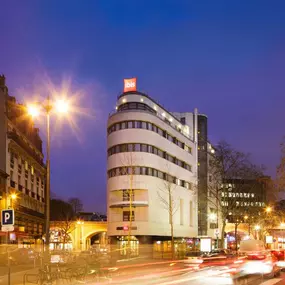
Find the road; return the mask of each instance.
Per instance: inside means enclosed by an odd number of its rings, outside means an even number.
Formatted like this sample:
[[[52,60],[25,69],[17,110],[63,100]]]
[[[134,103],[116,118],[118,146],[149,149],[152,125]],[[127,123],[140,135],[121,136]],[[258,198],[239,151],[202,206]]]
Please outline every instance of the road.
[[[225,270],[220,266],[205,267],[199,270],[192,268],[186,267],[180,262],[158,262],[154,261],[140,264],[119,265],[112,268],[112,280],[105,278],[101,278],[95,282],[88,279],[86,283],[91,285],[100,284],[135,285],[172,285],[179,284],[184,285],[188,284],[195,285],[222,285],[231,284],[229,275],[225,266]],[[239,285],[285,285],[285,273],[282,272],[279,278],[268,279],[262,280],[262,277],[254,276],[240,283],[236,283]],[[11,281],[11,285],[23,285],[23,277],[25,273],[37,273],[39,269],[30,269],[26,266],[15,266],[12,268]],[[5,268],[0,267],[0,285],[7,285],[8,283],[7,273],[5,272]],[[68,283],[65,279],[64,284],[68,285]],[[57,284],[61,284],[60,280]],[[72,284],[78,284],[73,282]],[[31,283],[26,284],[30,285]]]

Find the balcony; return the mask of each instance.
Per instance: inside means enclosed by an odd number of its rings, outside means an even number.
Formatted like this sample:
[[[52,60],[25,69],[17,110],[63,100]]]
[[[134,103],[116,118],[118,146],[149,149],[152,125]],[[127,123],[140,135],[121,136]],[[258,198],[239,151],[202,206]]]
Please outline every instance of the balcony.
[[[23,140],[15,131],[10,131],[12,132],[8,132],[8,138],[13,140],[14,141],[30,155],[42,166],[44,166],[43,159],[31,148],[26,144]]]
[[[23,191],[23,186],[19,184],[18,187],[19,191]]]
[[[130,205],[130,201],[111,201],[110,204],[110,208],[114,208],[129,207]],[[147,207],[148,205],[148,201],[140,201],[136,200],[138,201],[132,201],[132,206],[135,207]]]

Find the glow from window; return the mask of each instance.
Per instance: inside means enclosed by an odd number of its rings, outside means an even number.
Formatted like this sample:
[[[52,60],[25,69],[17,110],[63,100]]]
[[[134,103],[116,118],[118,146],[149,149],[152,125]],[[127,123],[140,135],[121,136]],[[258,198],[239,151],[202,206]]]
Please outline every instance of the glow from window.
[[[126,98],[122,99],[122,102],[125,103],[126,102]]]

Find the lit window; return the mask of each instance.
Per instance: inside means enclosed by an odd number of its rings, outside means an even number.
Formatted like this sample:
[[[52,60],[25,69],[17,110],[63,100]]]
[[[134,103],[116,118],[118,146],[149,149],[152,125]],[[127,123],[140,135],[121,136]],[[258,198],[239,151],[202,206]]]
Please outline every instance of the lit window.
[[[239,201],[236,201],[236,206],[239,206]]]
[[[176,184],[180,186],[181,184],[181,180],[177,178],[177,183]]]
[[[25,170],[28,170],[28,163],[29,162],[25,161]]]
[[[35,167],[31,166],[31,174],[34,175],[34,168]]]
[[[254,197],[254,193],[253,194],[252,192],[251,197]]]
[[[221,196],[224,197],[224,192],[223,193],[222,191]]]

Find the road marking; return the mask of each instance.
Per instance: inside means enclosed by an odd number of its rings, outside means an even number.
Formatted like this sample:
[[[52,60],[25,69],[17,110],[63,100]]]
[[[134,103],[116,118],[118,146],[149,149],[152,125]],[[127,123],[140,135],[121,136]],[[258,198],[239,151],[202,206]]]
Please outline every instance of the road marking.
[[[275,279],[271,279],[264,282],[259,285],[273,285],[283,280],[280,278],[276,279],[278,278],[273,278]]]

